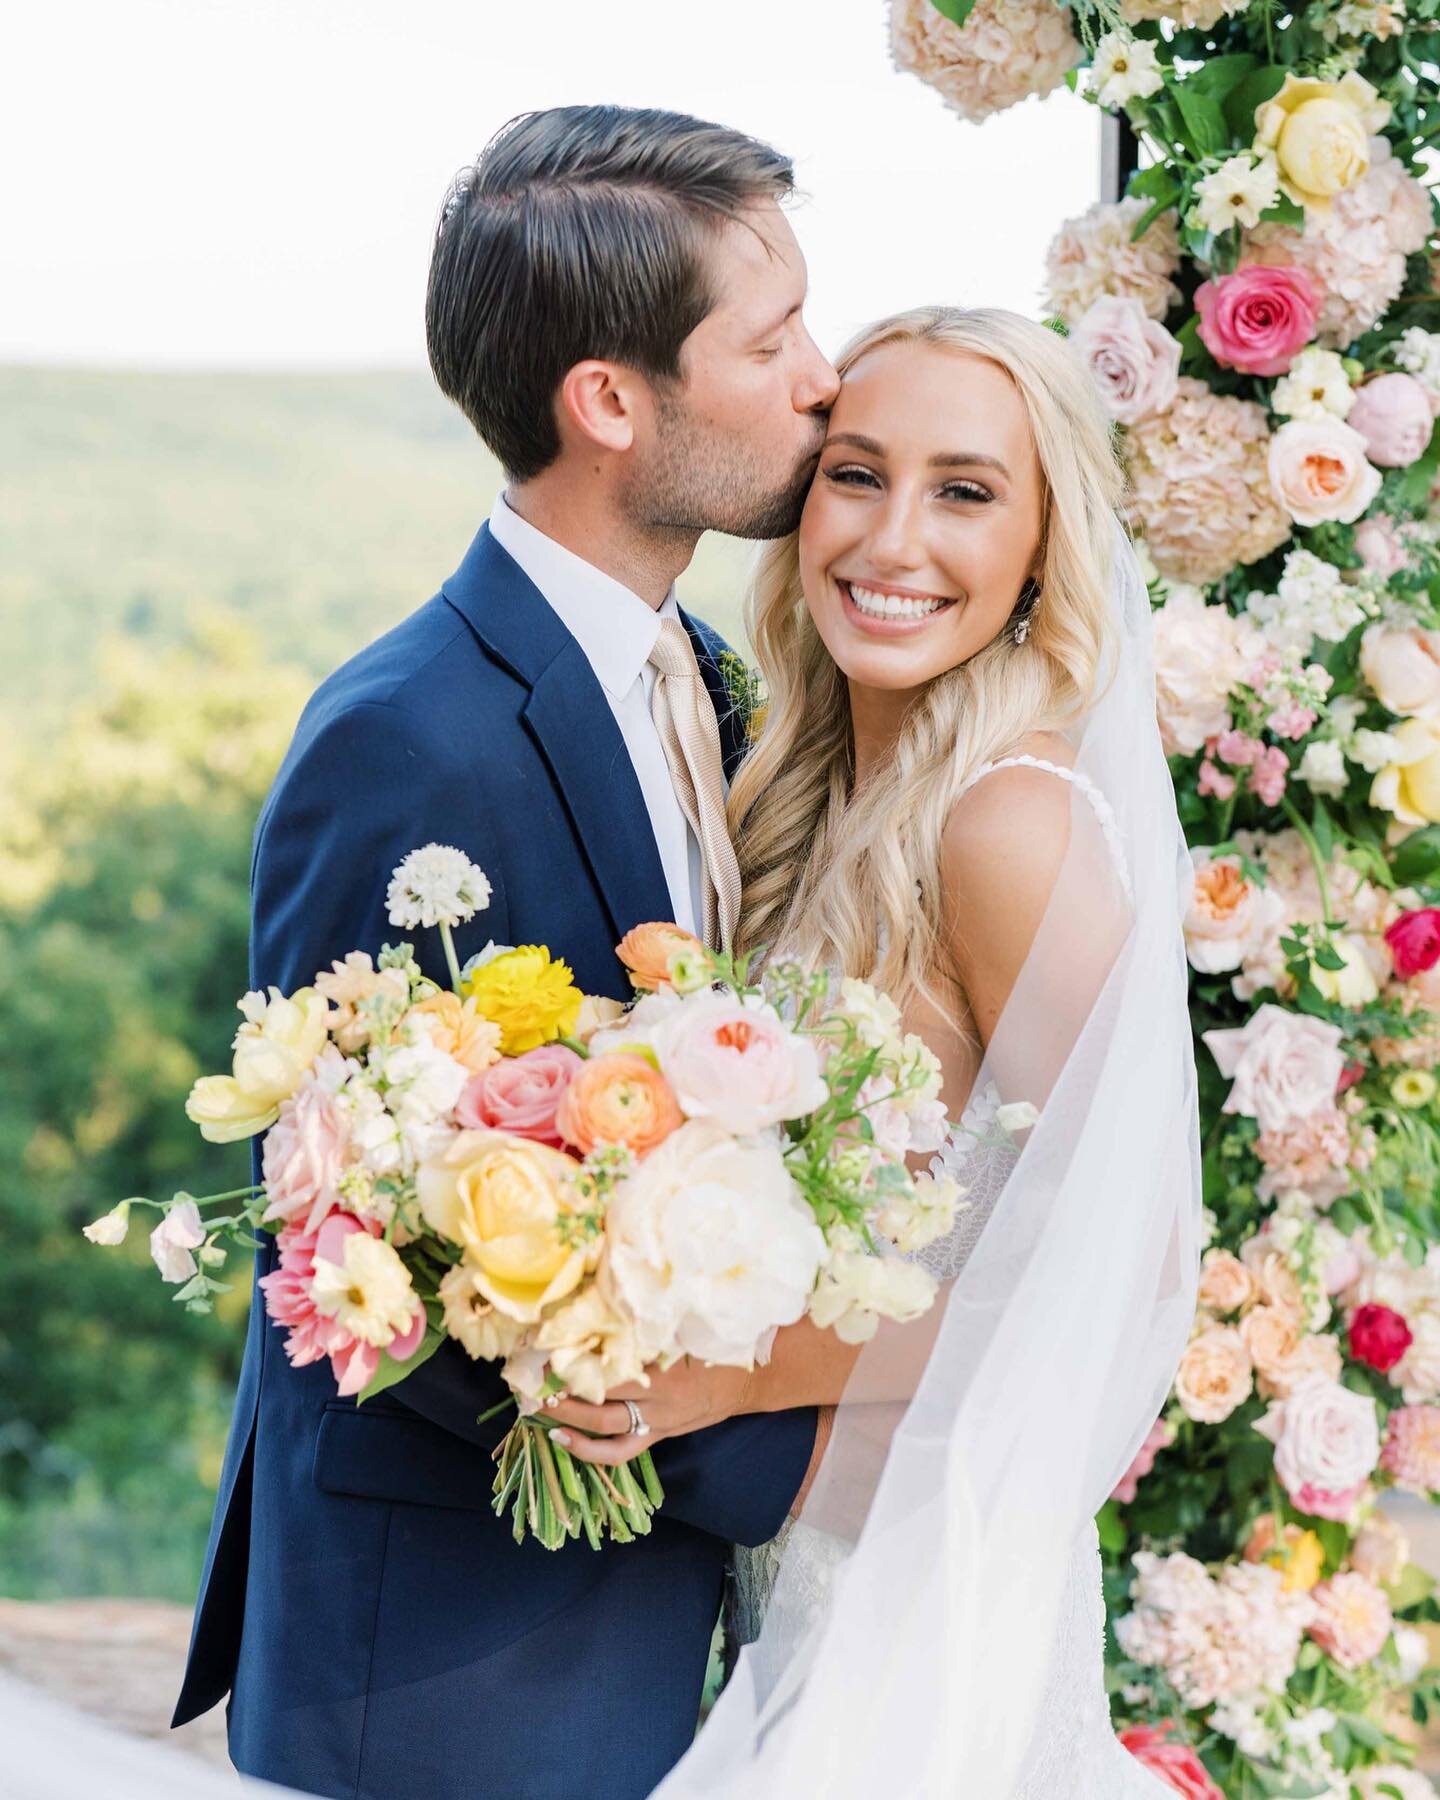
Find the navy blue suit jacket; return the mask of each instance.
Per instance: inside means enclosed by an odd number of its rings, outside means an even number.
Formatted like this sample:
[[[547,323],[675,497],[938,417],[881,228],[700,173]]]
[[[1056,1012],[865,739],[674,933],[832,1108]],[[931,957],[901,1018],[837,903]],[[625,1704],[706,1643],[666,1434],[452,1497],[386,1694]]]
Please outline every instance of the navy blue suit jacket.
[[[337,1398],[328,1363],[294,1370],[256,1295],[176,1724],[203,1713],[230,1692],[230,1749],[240,1771],[321,1795],[358,1800],[639,1800],[691,1741],[730,1542],[763,1543],[782,1525],[814,1447],[814,1410],[745,1416],[658,1446],[655,1459],[668,1496],[650,1536],[627,1545],[518,1546],[490,1509],[491,1451],[507,1421],[475,1422],[503,1394],[496,1371],[449,1343],[399,1387],[361,1406]],[[585,656],[549,604],[485,528],[440,594],[330,677],[309,702],[256,829],[250,984],[293,991],[345,953],[399,938],[385,916],[388,873],[409,849],[434,840],[460,846],[493,882],[491,906],[456,936],[461,959],[493,940],[546,943],[567,959],[585,991],[623,997],[628,987],[612,948],[633,924],[670,915],[668,892],[645,806],[617,724]],[[732,769],[744,742],[716,662],[721,641],[687,618]],[[447,981],[435,932],[416,945],[427,974]],[[273,1240],[266,1240],[256,1274],[274,1266]]]

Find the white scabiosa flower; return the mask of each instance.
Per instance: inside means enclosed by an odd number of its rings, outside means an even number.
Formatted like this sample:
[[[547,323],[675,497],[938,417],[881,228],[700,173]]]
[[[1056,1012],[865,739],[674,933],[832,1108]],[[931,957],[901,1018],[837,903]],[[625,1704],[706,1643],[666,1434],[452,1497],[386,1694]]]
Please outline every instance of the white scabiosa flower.
[[[405,930],[462,924],[489,905],[492,890],[486,874],[459,849],[433,843],[412,851],[394,870],[387,894],[390,923]]]
[[[1148,41],[1134,38],[1128,32],[1107,32],[1098,42],[1092,64],[1091,79],[1098,101],[1105,107],[1122,107],[1132,100],[1147,98],[1163,88],[1163,80],[1154,46]]]
[[[1196,186],[1194,216],[1203,229],[1219,234],[1237,225],[1248,229],[1257,225],[1262,214],[1276,203],[1279,197],[1279,171],[1274,155],[1255,156],[1240,154],[1228,158],[1215,170],[1203,178]]]
[[[1296,418],[1345,417],[1352,407],[1355,396],[1341,356],[1337,352],[1311,345],[1297,355],[1286,374],[1276,383],[1271,396],[1271,410],[1283,417]]]

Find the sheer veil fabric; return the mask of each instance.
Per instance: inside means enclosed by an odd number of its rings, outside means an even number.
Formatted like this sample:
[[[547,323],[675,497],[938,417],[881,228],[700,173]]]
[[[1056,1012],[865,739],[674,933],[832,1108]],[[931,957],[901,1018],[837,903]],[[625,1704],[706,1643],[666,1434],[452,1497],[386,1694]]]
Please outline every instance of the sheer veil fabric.
[[[1155,720],[1149,600],[1131,548],[1117,526],[1111,582],[1116,624],[1112,679],[1072,735],[1080,784],[1070,784],[1069,838],[1041,929],[984,1058],[973,1092],[1036,1104],[1040,1119],[1000,1161],[1004,1180],[980,1180],[955,1232],[963,1251],[925,1255],[943,1279],[935,1309],[919,1326],[882,1329],[859,1357],[801,1523],[830,1539],[835,1567],[819,1606],[800,1588],[814,1573],[783,1556],[769,1610],[693,1747],[657,1791],[657,1797],[826,1795],[831,1800],[895,1792],[921,1800],[1008,1800],[1051,1725],[1047,1684],[1078,1542],[1161,1410],[1193,1318],[1201,1219],[1198,1126],[1181,923],[1190,870]],[[1075,1766],[1068,1792],[1098,1797],[1112,1790]]]

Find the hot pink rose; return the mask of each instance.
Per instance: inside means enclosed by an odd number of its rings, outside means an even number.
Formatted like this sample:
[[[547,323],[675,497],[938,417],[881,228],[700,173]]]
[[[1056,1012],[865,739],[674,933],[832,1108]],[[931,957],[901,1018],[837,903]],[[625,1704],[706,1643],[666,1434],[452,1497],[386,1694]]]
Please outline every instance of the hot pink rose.
[[[1383,1374],[1388,1374],[1402,1358],[1413,1340],[1413,1335],[1403,1315],[1382,1304],[1368,1303],[1357,1308],[1350,1322],[1350,1351],[1355,1358]]]
[[[263,1171],[268,1203],[264,1218],[300,1225],[305,1232],[315,1232],[326,1215],[341,1205],[337,1184],[350,1156],[347,1120],[332,1091],[313,1077],[293,1097],[282,1103],[278,1120],[264,1140]]]
[[[457,1123],[464,1129],[499,1129],[560,1149],[562,1142],[556,1124],[556,1111],[565,1092],[584,1059],[562,1044],[548,1044],[494,1064],[469,1081],[454,1109]]]
[[[823,1102],[827,1094],[813,1043],[792,1033],[771,1007],[744,1003],[722,993],[707,992],[690,995],[656,1028],[653,1044],[657,1059],[684,1113],[691,1118],[710,1118],[732,1133],[746,1135],[809,1113]]]
[[[1314,337],[1321,302],[1310,276],[1297,267],[1251,264],[1201,284],[1195,295],[1200,337],[1218,362],[1251,374],[1273,376],[1286,373],[1298,351]]]
[[[1158,1453],[1174,1440],[1175,1428],[1162,1418],[1153,1425],[1121,1479],[1112,1491],[1111,1498],[1126,1504],[1133,1502],[1138,1491],[1139,1482],[1151,1473]]]
[[[1173,1721],[1165,1720],[1156,1725],[1131,1725],[1118,1733],[1119,1743],[1160,1781],[1188,1800],[1224,1800],[1223,1792],[1209,1776],[1193,1748],[1177,1736],[1178,1729]]]
[[[1366,382],[1359,390],[1345,421],[1365,439],[1370,462],[1383,467],[1405,467],[1418,460],[1427,447],[1435,424],[1427,392],[1413,375],[1398,372],[1381,374]]]
[[[1405,912],[1385,929],[1384,938],[1391,952],[1397,976],[1407,980],[1430,969],[1440,962],[1440,908],[1426,907]]]

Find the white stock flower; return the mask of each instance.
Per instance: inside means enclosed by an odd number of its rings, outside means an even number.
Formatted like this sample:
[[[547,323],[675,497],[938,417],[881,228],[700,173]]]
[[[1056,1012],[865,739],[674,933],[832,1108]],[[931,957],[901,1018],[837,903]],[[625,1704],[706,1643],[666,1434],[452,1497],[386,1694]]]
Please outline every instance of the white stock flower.
[[[192,1252],[205,1241],[205,1232],[198,1206],[190,1199],[170,1208],[150,1235],[150,1253],[163,1280],[170,1284],[188,1280],[197,1273],[197,1265]]]
[[[1398,368],[1413,375],[1430,396],[1433,408],[1440,409],[1440,333],[1431,332],[1419,327],[1410,327],[1403,331],[1393,347],[1394,359]]]
[[[1030,1101],[1018,1101],[1000,1105],[995,1112],[996,1124],[1009,1135],[1031,1128],[1038,1122],[1040,1115],[1038,1108]]]
[[[947,1235],[952,1228],[965,1190],[948,1177],[922,1173],[912,1177],[911,1192],[891,1195],[874,1217],[874,1225],[905,1255],[911,1255]]]
[[[124,1242],[128,1232],[130,1201],[126,1200],[83,1228],[83,1234],[90,1242],[107,1247],[114,1247]]]
[[[489,904],[492,890],[485,873],[458,849],[433,843],[410,852],[394,870],[386,895],[390,922],[403,930],[464,923]]]
[[[1315,739],[1307,745],[1297,771],[1299,778],[1316,793],[1328,797],[1340,797],[1345,793],[1348,783],[1343,752],[1339,744],[1332,740]]]
[[[640,1336],[654,1355],[682,1353],[730,1366],[752,1367],[760,1338],[773,1326],[793,1323],[802,1316],[826,1251],[825,1238],[790,1178],[778,1148],[769,1140],[736,1137],[710,1120],[694,1120],[674,1131],[621,1182],[610,1199],[605,1225],[611,1271],[618,1296],[634,1316]]]
[[[841,980],[839,1004],[831,1008],[852,1024],[863,1042],[873,1048],[883,1048],[898,1039],[901,1027],[901,1014],[891,998],[858,978],[846,977]]]
[[[1247,228],[1257,225],[1262,214],[1277,203],[1279,196],[1279,170],[1274,154],[1253,155],[1242,153],[1230,157],[1197,184],[1195,190],[1195,216],[1203,229],[1218,234],[1236,226]]]
[[[1149,42],[1118,30],[1103,34],[1096,46],[1091,69],[1091,82],[1099,103],[1106,107],[1122,107],[1134,99],[1147,98],[1161,90],[1164,84],[1155,47]]]
[[[1341,356],[1335,351],[1312,345],[1300,352],[1293,361],[1288,372],[1276,382],[1271,395],[1271,410],[1284,417],[1313,418],[1328,416],[1344,419],[1353,405],[1355,396]]]
[[[1375,774],[1398,758],[1401,747],[1392,732],[1363,728],[1355,732],[1350,744],[1350,753],[1355,761],[1368,773]]]

